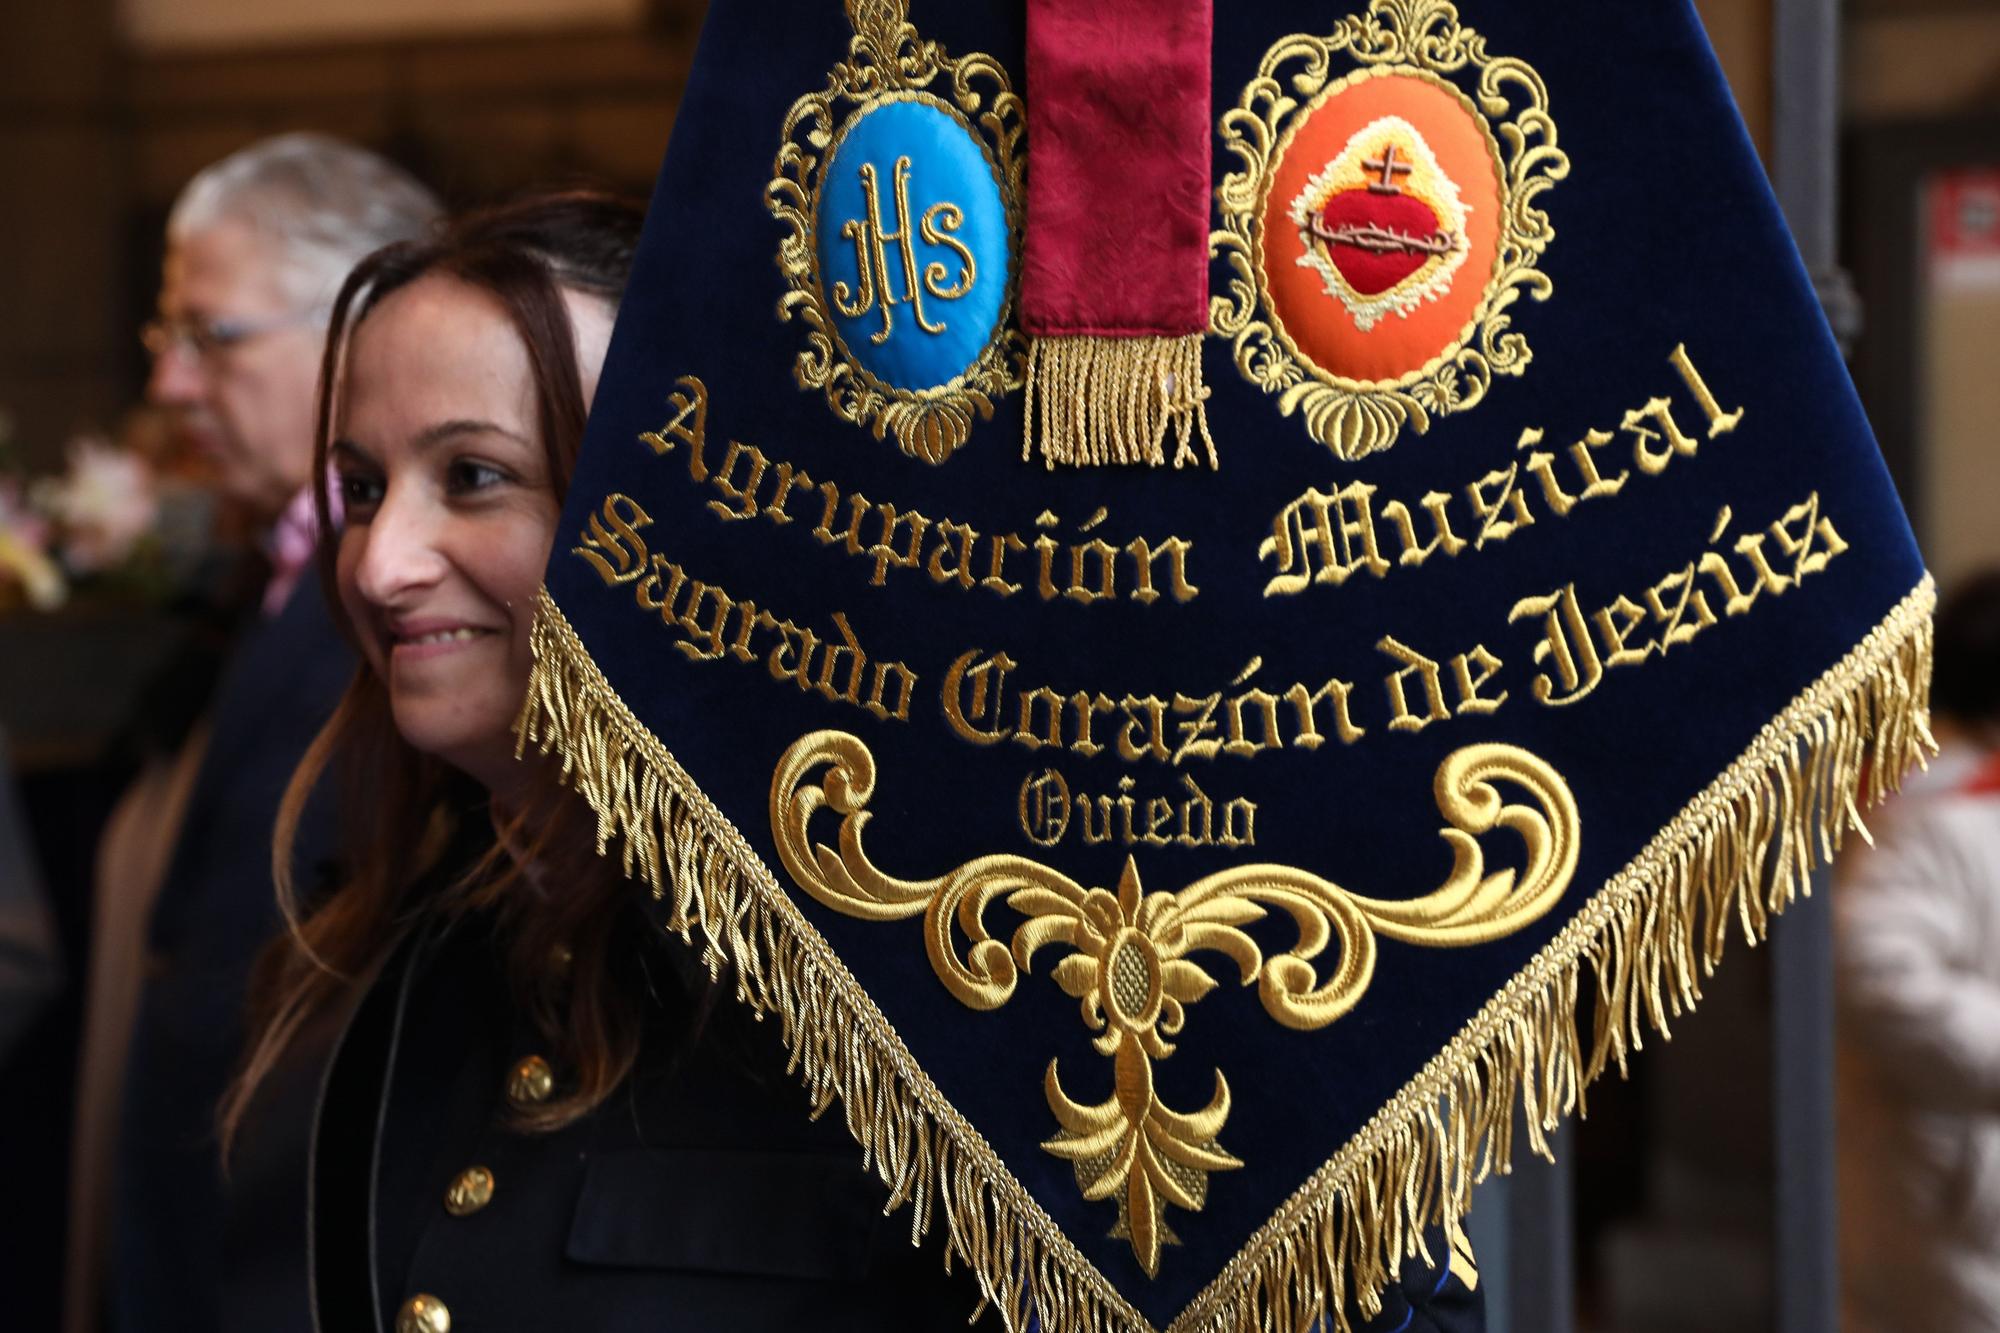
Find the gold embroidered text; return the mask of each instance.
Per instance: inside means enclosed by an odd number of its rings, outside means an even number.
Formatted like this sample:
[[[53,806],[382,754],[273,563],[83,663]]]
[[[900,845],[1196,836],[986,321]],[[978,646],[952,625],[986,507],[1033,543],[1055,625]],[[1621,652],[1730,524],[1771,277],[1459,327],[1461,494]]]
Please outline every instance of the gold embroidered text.
[[[1640,665],[1652,657],[1680,649],[1717,623],[1717,611],[1727,618],[1747,614],[1763,595],[1781,596],[1850,548],[1821,509],[1816,491],[1762,530],[1740,534],[1726,549],[1741,559],[1733,563],[1718,547],[1732,524],[1733,512],[1725,505],[1702,555],[1641,591],[1638,600],[1626,594],[1586,611],[1573,582],[1546,594],[1520,598],[1509,612],[1509,623],[1527,622],[1540,630],[1532,660],[1544,669],[1530,684],[1535,699],[1548,706],[1566,706],[1592,693],[1610,668]]]
[[[1032,534],[983,532],[974,526],[846,491],[835,481],[817,480],[789,461],[776,461],[756,446],[731,439],[713,464],[706,452],[707,390],[698,376],[682,376],[670,401],[675,413],[666,426],[638,437],[658,456],[682,451],[689,479],[715,493],[706,509],[724,522],[762,521],[780,528],[797,523],[814,542],[865,562],[871,586],[884,586],[892,574],[1007,598],[1024,592],[1043,601],[1088,605],[1109,600],[1190,602],[1200,592],[1188,575],[1193,543],[1175,536],[1106,539],[1102,529],[1109,515],[1102,507],[1064,533],[1065,519],[1047,510],[1036,517]]]
[[[1546,432],[1535,427],[1522,431],[1517,445],[1526,455],[1451,492],[1428,491],[1413,506],[1401,499],[1378,501],[1376,487],[1356,480],[1330,493],[1310,488],[1280,511],[1258,549],[1259,559],[1271,561],[1275,571],[1264,586],[1265,597],[1296,594],[1315,584],[1339,586],[1360,572],[1379,579],[1397,567],[1420,566],[1435,556],[1450,558],[1505,541],[1537,522],[1537,514],[1562,519],[1581,503],[1619,494],[1636,471],[1647,476],[1662,474],[1677,457],[1695,457],[1701,442],[1735,431],[1744,414],[1743,408],[1724,411],[1681,344],[1668,359],[1708,424],[1699,438],[1679,423],[1671,399],[1659,396],[1625,413],[1616,432],[1592,428],[1560,454],[1543,449]],[[1623,434],[1630,467],[1615,464],[1611,447]]]
[[[1333,677],[1317,685],[1293,683],[1276,692],[1251,683],[1262,667],[1262,658],[1253,659],[1227,688],[1200,696],[1110,695],[1086,690],[1062,692],[1043,685],[1024,687],[1009,680],[1020,664],[1004,651],[987,654],[975,648],[959,655],[947,668],[941,688],[941,704],[948,727],[962,739],[984,747],[1008,742],[1030,750],[1057,749],[1089,758],[1109,749],[1128,763],[1146,759],[1177,766],[1188,760],[1210,761],[1222,755],[1246,758],[1280,748],[1315,750],[1332,739],[1349,745],[1366,733],[1349,714],[1350,683]]]
[[[1055,847],[1075,828],[1084,844],[1192,848],[1214,846],[1231,848],[1255,845],[1256,803],[1244,797],[1229,798],[1218,805],[1188,773],[1181,774],[1182,790],[1166,795],[1137,796],[1132,777],[1119,777],[1116,795],[1075,793],[1059,770],[1050,767],[1024,777],[1018,793],[1017,814],[1023,835],[1040,847]]]
[[[842,611],[832,612],[832,633],[826,636],[774,614],[751,599],[737,599],[717,585],[694,578],[664,555],[649,552],[640,531],[653,521],[632,498],[614,492],[587,522],[579,545],[571,552],[585,560],[609,586],[631,586],[636,606],[657,616],[678,636],[673,648],[692,661],[719,661],[726,656],[745,665],[762,659],[770,678],[832,701],[861,708],[879,719],[909,720],[909,704],[919,677],[900,661],[871,660]]]

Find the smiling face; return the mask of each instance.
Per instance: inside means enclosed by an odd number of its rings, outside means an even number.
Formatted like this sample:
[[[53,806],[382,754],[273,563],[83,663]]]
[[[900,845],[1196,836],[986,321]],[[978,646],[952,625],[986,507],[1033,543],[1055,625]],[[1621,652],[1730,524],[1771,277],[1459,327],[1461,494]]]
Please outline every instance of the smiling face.
[[[369,665],[386,686],[398,731],[414,747],[466,772],[501,797],[520,781],[511,732],[531,667],[528,630],[560,507],[541,434],[530,357],[499,299],[451,277],[432,273],[386,296],[353,331],[330,453],[347,514],[338,547],[338,591]],[[578,347],[585,402],[592,392],[610,330],[611,312],[600,301],[564,293]]]

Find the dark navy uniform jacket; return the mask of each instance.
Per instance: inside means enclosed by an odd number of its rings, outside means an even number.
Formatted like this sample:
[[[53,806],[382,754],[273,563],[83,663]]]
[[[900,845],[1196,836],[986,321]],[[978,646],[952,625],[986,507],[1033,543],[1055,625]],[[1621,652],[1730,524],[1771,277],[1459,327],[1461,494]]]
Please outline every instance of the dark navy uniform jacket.
[[[241,1009],[251,961],[280,925],[270,870],[273,828],[280,798],[307,746],[328,717],[353,673],[353,656],[336,630],[317,579],[303,578],[277,616],[253,622],[236,644],[214,699],[209,742],[149,924],[148,965],[128,1059],[117,1161],[111,1292],[114,1328],[124,1333],[214,1333],[219,1315],[223,1187],[213,1116],[243,1043]],[[331,808],[316,801],[300,831],[301,863],[310,869],[331,845]]]
[[[225,1329],[478,1333],[482,1330],[602,1331],[963,1329],[981,1301],[969,1273],[945,1271],[938,1234],[915,1248],[907,1209],[885,1217],[886,1191],[864,1167],[836,1107],[814,1122],[803,1087],[787,1070],[775,1023],[756,1023],[727,995],[701,1020],[670,957],[680,941],[659,938],[661,1002],[637,1069],[608,1101],[565,1129],[535,1134],[515,1128],[509,1113],[548,1096],[567,1075],[516,1014],[483,921],[419,928],[352,1008],[302,1039],[253,1109],[233,1166]]]
[[[908,1208],[884,1216],[885,1191],[863,1165],[836,1107],[814,1122],[771,1022],[756,1023],[727,995],[701,1020],[673,993],[689,970],[683,945],[660,938],[662,1005],[638,1069],[609,1101],[562,1131],[524,1134],[509,1122],[510,1109],[542,1099],[565,1075],[515,1013],[482,922],[417,929],[347,1014],[332,1015],[301,1040],[256,1105],[233,1167],[225,1329],[474,1333],[495,1329],[606,1333],[749,1333],[765,1329],[865,1333],[964,1329],[980,1301],[966,1272],[946,1273],[938,1233],[913,1247]],[[1476,1301],[1459,1282],[1413,1266],[1368,1333],[1468,1333],[1481,1327]],[[990,1309],[976,1327],[999,1327]]]

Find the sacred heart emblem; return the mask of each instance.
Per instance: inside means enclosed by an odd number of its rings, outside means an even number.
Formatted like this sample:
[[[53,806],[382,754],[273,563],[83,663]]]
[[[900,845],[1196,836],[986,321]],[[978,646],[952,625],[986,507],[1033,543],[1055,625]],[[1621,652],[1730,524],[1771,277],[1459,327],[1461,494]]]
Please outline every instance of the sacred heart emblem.
[[[1404,315],[1447,292],[1467,255],[1466,219],[1470,210],[1417,127],[1401,117],[1386,115],[1351,135],[1339,152],[1292,198],[1288,215],[1299,230],[1303,251],[1295,262],[1320,274],[1327,294],[1345,306],[1359,332],[1368,333],[1386,314]]]
[[[1488,56],[1475,42],[1444,48],[1394,30],[1400,24],[1442,23],[1451,6],[1425,4],[1407,10],[1384,4],[1369,13],[1406,15],[1357,45],[1359,28],[1325,39],[1286,39],[1271,48],[1238,105],[1221,119],[1222,147],[1244,168],[1227,176],[1218,192],[1222,222],[1210,244],[1240,278],[1212,308],[1212,331],[1230,340],[1238,369],[1342,460],[1354,460],[1390,446],[1405,427],[1423,434],[1436,418],[1476,408],[1500,377],[1521,375],[1533,357],[1518,301],[1548,299],[1554,286],[1538,266],[1555,233],[1541,200],[1569,171],[1540,80],[1515,74],[1519,62]]]

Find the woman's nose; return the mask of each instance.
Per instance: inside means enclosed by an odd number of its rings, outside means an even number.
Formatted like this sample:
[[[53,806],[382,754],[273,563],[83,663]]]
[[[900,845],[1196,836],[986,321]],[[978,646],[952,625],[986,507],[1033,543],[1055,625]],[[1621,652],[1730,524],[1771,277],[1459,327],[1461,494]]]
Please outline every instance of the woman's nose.
[[[420,495],[391,485],[363,530],[364,551],[356,573],[357,588],[365,598],[379,606],[391,607],[437,582],[447,564],[441,551],[442,515]]]

